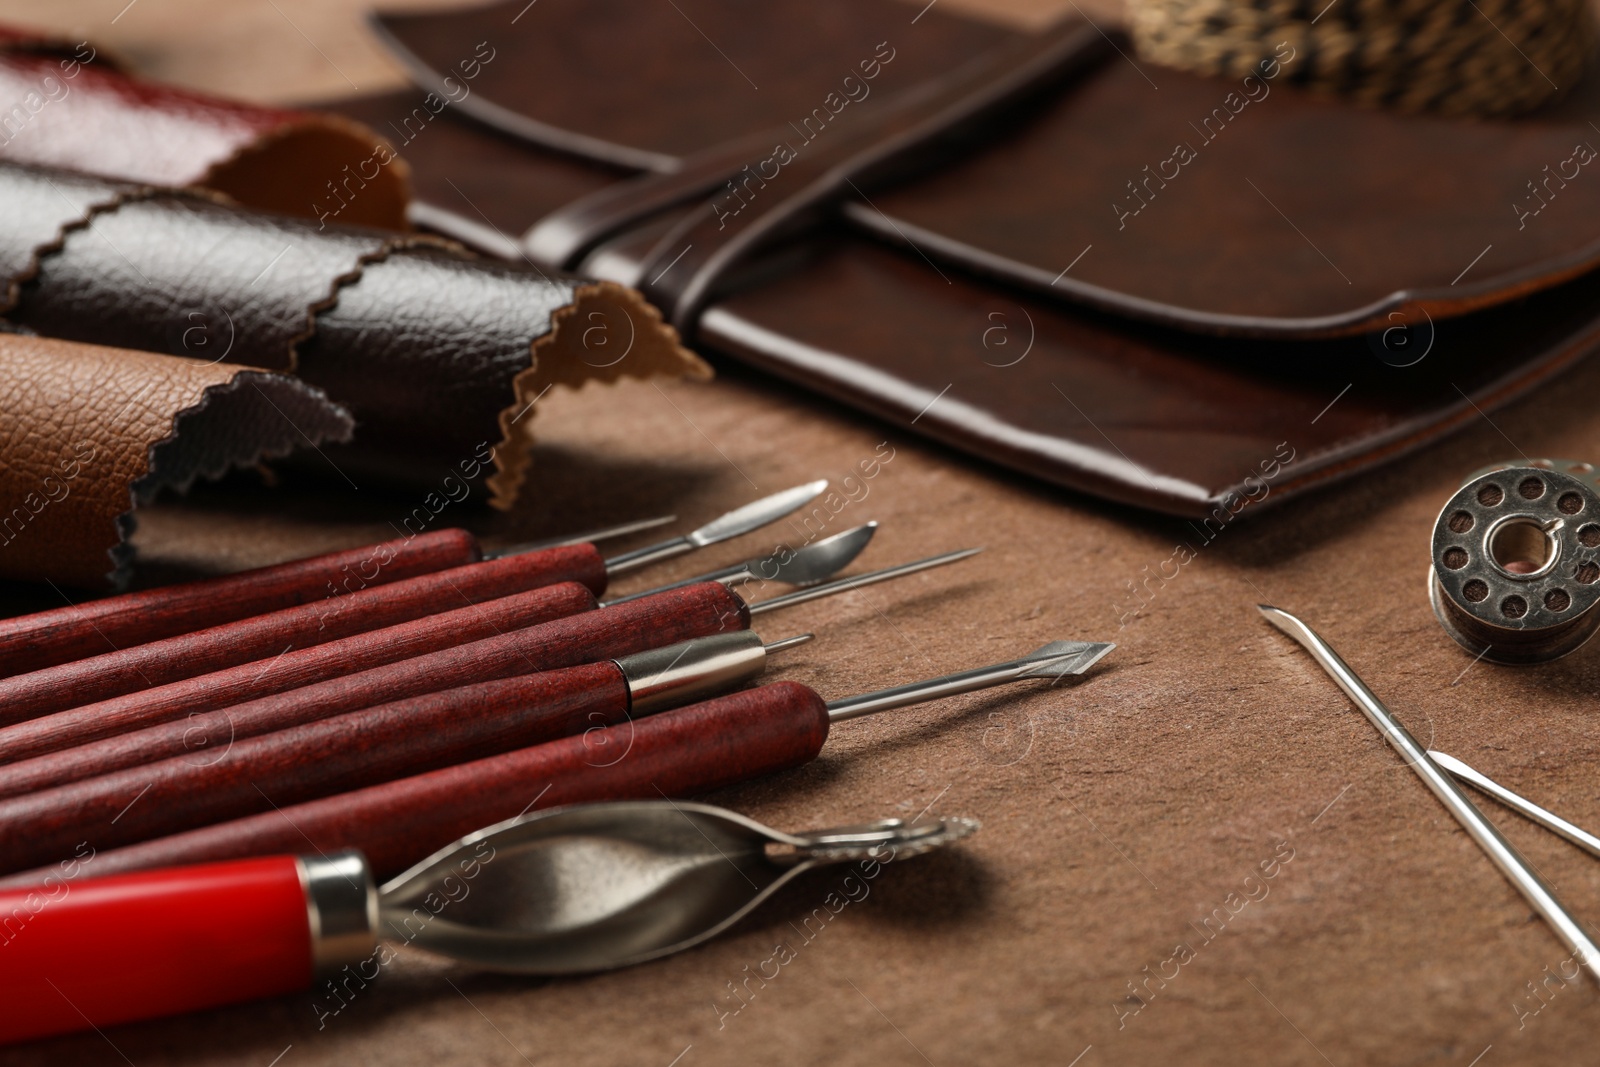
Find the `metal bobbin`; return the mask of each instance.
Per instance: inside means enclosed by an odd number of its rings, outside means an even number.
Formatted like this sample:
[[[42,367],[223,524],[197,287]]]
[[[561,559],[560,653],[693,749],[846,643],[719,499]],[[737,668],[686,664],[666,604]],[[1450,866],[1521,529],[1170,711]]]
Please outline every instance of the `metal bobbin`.
[[[1491,466],[1473,473],[1439,513],[1432,537],[1429,591],[1434,612],[1447,633],[1471,654],[1502,664],[1532,664],[1560,658],[1583,645],[1600,627],[1600,473],[1593,464],[1571,460],[1542,459]]]

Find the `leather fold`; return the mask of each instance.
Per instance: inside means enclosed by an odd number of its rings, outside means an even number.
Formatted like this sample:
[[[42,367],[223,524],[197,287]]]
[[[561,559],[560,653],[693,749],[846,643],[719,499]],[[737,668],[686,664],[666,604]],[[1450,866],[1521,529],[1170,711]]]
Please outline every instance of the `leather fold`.
[[[80,344],[15,333],[0,333],[0,389],[5,397],[4,446],[0,467],[0,498],[7,509],[0,517],[0,577],[91,589],[123,584],[128,574],[137,509],[164,491],[185,492],[197,479],[214,479],[234,469],[289,455],[292,451],[348,440],[355,424],[348,413],[307,383],[259,369]]]
[[[208,188],[259,209],[316,218],[337,202],[340,222],[405,230],[410,189],[408,168],[385,138],[349,118],[238,103],[133,77],[91,43],[0,27],[0,101],[8,101],[9,111],[0,112],[0,159],[67,169],[140,183]]]
[[[1197,519],[1207,530],[1416,450],[1547,381],[1600,344],[1594,289],[1600,261],[1600,185],[1586,175],[1600,148],[1600,78],[1588,77],[1556,107],[1514,122],[1478,122],[1350,107],[1295,88],[1302,57],[1290,41],[1247,77],[1209,78],[1140,61],[1115,27],[1061,23],[1033,36],[895,0],[776,0],[755,10],[737,0],[685,0],[658,9],[612,0],[543,0],[512,23],[521,3],[377,16],[385,39],[422,89],[436,85],[454,58],[493,30],[498,58],[459,110],[405,148],[420,198],[413,216],[493,253],[527,256],[644,289],[706,351],[756,366],[904,428],[1061,486]],[[343,102],[338,108],[379,126],[414,106],[419,91]],[[1025,60],[1077,32],[1088,44],[1031,82]]]
[[[0,261],[12,299],[3,312],[11,322],[49,337],[293,372],[349,408],[361,428],[352,444],[327,452],[345,477],[369,476],[408,484],[429,483],[438,470],[493,455],[496,474],[487,481],[492,505],[508,508],[524,481],[535,399],[528,388],[664,375],[705,376],[709,369],[677,343],[677,335],[640,298],[619,286],[595,286],[541,269],[486,260],[443,238],[335,225],[247,210],[212,192],[133,185],[0,162]]]

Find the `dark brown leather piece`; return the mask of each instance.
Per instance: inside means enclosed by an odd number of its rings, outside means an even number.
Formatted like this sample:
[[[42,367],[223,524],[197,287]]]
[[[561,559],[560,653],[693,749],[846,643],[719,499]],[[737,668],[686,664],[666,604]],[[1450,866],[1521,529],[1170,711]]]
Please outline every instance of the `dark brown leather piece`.
[[[0,392],[5,413],[0,488],[7,510],[0,517],[0,577],[99,589],[121,573],[132,552],[126,541],[134,526],[133,509],[165,488],[184,490],[197,478],[208,478],[304,447],[350,438],[352,418],[314,388],[290,378],[236,365],[221,365],[0,332]]]
[[[0,28],[0,97],[11,109],[0,115],[0,159],[69,169],[142,183],[205,186],[259,208],[315,218],[333,209],[329,185],[360,190],[338,214],[345,223],[404,229],[409,188],[406,170],[383,139],[352,121],[297,111],[240,104],[133,78],[102,58],[91,41],[76,43]]]
[[[50,199],[38,191],[65,180],[58,173],[0,163],[0,200],[7,185],[26,192],[16,203],[40,212],[0,211],[0,260],[31,276],[7,317],[47,336],[294,371],[353,407],[361,429],[354,443],[336,452],[336,465],[347,478],[359,472],[415,484],[463,462],[494,463],[493,504],[508,506],[522,482],[537,391],[557,382],[575,387],[591,380],[706,373],[704,364],[678,346],[676,336],[638,295],[613,285],[590,285],[535,269],[488,261],[437,239],[334,226],[248,211],[195,191],[120,188],[105,182],[105,194]],[[85,221],[71,212],[91,200],[103,204]],[[575,315],[581,324],[564,333],[560,324]],[[61,236],[40,241],[54,226]],[[77,179],[91,192],[95,179]]]
[[[707,169],[691,158],[675,173],[629,184],[677,183],[681,176],[721,169],[723,181],[712,181],[709,197],[691,195],[693,208],[659,240],[639,272],[641,289],[681,331],[688,332],[707,301],[752,253],[784,234],[799,232],[831,217],[840,201],[862,195],[898,175],[924,170],[969,150],[1002,115],[1095,65],[1109,49],[1105,38],[1082,20],[1067,20],[1040,34],[993,48],[928,86],[930,91],[897,95],[869,110],[865,106],[843,110],[823,136],[808,142],[787,130],[773,131],[768,139],[731,157],[719,151]]]
[[[1248,105],[1195,167],[1180,175],[1211,197],[1193,194],[1180,225],[1142,228],[1180,189],[1175,181],[1113,240],[1070,243],[1098,152],[1120,154],[1125,126],[1153,144],[1165,119],[1230,87],[1158,70],[1159,92],[1119,58],[1079,87],[1099,103],[1079,114],[1076,89],[995,129],[997,141],[954,169],[981,172],[992,153],[1012,155],[981,192],[934,173],[846,208],[847,220],[890,235],[901,251],[835,235],[825,247],[774,250],[752,266],[743,289],[708,306],[696,328],[707,345],[977,454],[1059,484],[1178,514],[1205,517],[1259,493],[1262,464],[1274,464],[1271,499],[1277,502],[1416,448],[1551,377],[1600,341],[1586,277],[1555,285],[1588,255],[1582,226],[1543,226],[1584,205],[1577,180],[1514,240],[1461,244],[1462,234],[1504,224],[1451,200],[1451,193],[1484,189],[1461,154],[1499,145],[1488,171],[1506,177],[1513,156],[1565,140],[1572,122],[1548,117],[1510,128],[1378,116],[1295,98],[1276,80],[1266,101]],[[1219,323],[1185,312],[1188,331],[1162,328],[1029,291],[1027,272],[959,248],[931,248],[931,232],[908,227],[922,189],[949,220],[1026,259],[1064,253],[1044,282],[1097,276],[1086,269],[1103,252],[1125,286],[1185,287],[1182,300],[1309,299],[1352,291],[1296,231],[1272,235],[1256,209],[1218,196],[1225,177],[1256,180],[1300,178],[1296,197],[1319,192],[1341,205],[1316,217],[1366,241],[1351,241],[1386,293],[1401,266],[1424,264],[1443,288],[1470,266],[1457,285],[1468,297],[1444,310],[1460,312],[1482,299],[1505,302],[1501,310],[1407,327],[1372,311],[1391,332],[1337,341],[1212,341]],[[551,188],[567,188],[577,163],[530,144],[519,158],[503,137],[516,125],[504,123],[477,153],[458,143],[447,158],[421,140],[409,150],[423,199],[450,205],[456,176],[489,169],[501,194],[475,198],[474,209],[502,234],[520,232],[547,214]],[[1366,123],[1388,123],[1379,143],[1416,160],[1407,129],[1438,157],[1427,172],[1434,187],[1398,190],[1394,201],[1415,209],[1404,221],[1379,211],[1392,236],[1362,214],[1363,179],[1345,165]],[[599,247],[583,264],[586,274],[632,279],[672,221],[670,213]],[[534,70],[575,11],[555,5],[543,26],[553,37],[507,40],[508,70]],[[541,85],[540,115],[582,115],[589,85]],[[417,59],[449,52],[403,19],[390,21]],[[452,16],[467,37],[508,12],[496,5]],[[1315,144],[1318,133],[1303,126],[1323,108],[1339,153]],[[1080,131],[1074,152],[1046,143],[1056,126]],[[896,61],[928,57],[917,37],[902,36]],[[672,71],[651,69],[665,98],[673,92]],[[1317,268],[1334,276],[1334,286],[1307,280]],[[607,174],[597,165],[585,178],[600,188]],[[1469,288],[1476,276],[1491,280],[1488,295]],[[1580,115],[1593,86],[1568,103]],[[773,32],[767,46],[781,52],[787,39]],[[1525,301],[1523,291],[1552,286],[1546,295]],[[1458,245],[1468,253],[1443,274]],[[1508,201],[1492,207],[1517,223]],[[1146,321],[1162,309],[1134,306]],[[1532,280],[1515,273],[1533,262]],[[1016,161],[1026,148],[1031,172]]]
[[[1087,313],[957,274],[941,277],[915,256],[842,234],[760,285],[723,300],[701,317],[699,336],[711,346],[923,434],[1048,481],[1132,504],[1226,525],[1234,515],[1383,463],[1438,439],[1551,377],[1600,343],[1600,275],[1594,274],[1494,310],[1438,323],[1433,336],[1414,330],[1409,342],[1430,353],[1412,366],[1362,338],[1283,343],[1203,337]],[[1508,364],[1503,354],[1514,347],[1523,358]]]
[[[937,7],[920,14],[893,0],[810,0],[802,4],[750,4],[737,0],[688,0],[642,5],[624,0],[543,0],[535,6],[512,2],[444,12],[379,14],[373,24],[419,85],[433,90],[487,39],[497,56],[484,66],[471,94],[452,109],[522,138],[603,162],[655,171],[673,170],[678,159],[805,118],[848,76],[860,77],[859,63],[872,59],[879,41],[898,51],[885,73],[883,91],[897,91],[943,74],[987,48],[1019,37],[1000,26],[952,17]]]
[[[1249,103],[1238,85],[1147,66],[1159,92],[1130,64],[1113,60],[1015,133],[962,163],[873,198],[879,212],[856,205],[851,218],[892,240],[909,241],[937,260],[963,263],[1021,285],[1140,318],[1206,331],[1293,337],[1368,330],[1464,313],[1561,281],[1600,262],[1600,178],[1577,160],[1600,158],[1600,78],[1588,78],[1558,110],[1511,123],[1405,116],[1332,102],[1275,82],[1252,82],[1262,101]],[[1194,149],[1193,161],[1162,167],[1180,145]],[[1215,107],[1231,117],[1196,131]],[[1230,93],[1241,106],[1236,118],[1224,104]]]
[[[1066,90],[990,148],[847,211],[851,220],[937,260],[1003,276],[1016,284],[1145,319],[1206,331],[1300,337],[1386,328],[1396,321],[1460,314],[1561,281],[1600,262],[1600,234],[1587,221],[1600,210],[1600,181],[1585,181],[1587,162],[1600,155],[1600,79],[1590,78],[1556,110],[1512,124],[1404,116],[1325,101],[1288,87],[1295,66],[1288,48],[1273,78],[1234,83],[1111,59],[1097,76]],[[507,61],[479,86],[475,116],[507,132],[603,160],[606,152],[545,134],[539,122],[656,154],[722,144],[754,133],[755,92],[737,90],[729,64],[688,58],[707,42],[678,41],[674,12],[633,13],[627,34],[600,20],[602,8],[568,1],[530,12],[502,48]],[[743,49],[730,54],[751,72],[809,66],[774,126],[808,115],[834,86],[817,78],[831,63],[848,72],[856,42],[890,40],[897,54],[878,91],[899,91],[938,79],[996,41],[922,32],[935,11],[916,24],[892,2],[823,8],[830,20],[827,42],[803,40],[782,4],[732,15],[706,0],[703,13]],[[515,2],[445,15],[385,16],[380,20],[412,69],[444,69],[467,40],[517,13]],[[651,85],[649,105],[601,110],[600,102],[636,83]],[[605,57],[574,49],[568,42],[603,35],[612,43]],[[703,101],[700,90],[713,81],[739,105]],[[948,16],[940,30],[960,28],[963,20]],[[692,114],[694,138],[679,132]]]
[[[70,232],[42,260],[11,314],[13,320],[47,336],[290,371],[296,369],[296,345],[313,332],[315,312],[334,303],[340,285],[357,279],[366,260],[383,255],[396,240],[390,232],[319,227],[308,220],[249,213],[205,197],[172,191],[134,194]],[[56,174],[0,164],[0,178],[6,189],[55,185]],[[0,233],[1,247],[12,247],[12,233]]]

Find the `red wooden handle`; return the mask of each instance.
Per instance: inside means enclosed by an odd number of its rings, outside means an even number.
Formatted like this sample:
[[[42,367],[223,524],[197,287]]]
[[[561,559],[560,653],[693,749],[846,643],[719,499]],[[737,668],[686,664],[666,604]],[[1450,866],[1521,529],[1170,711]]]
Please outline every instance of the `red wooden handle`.
[[[26,869],[70,854],[74,844],[87,839],[99,850],[162,836],[555,739],[627,718],[629,689],[617,664],[604,662],[500,680],[394,702],[238,741],[233,744],[127,769],[0,801],[0,872]]]
[[[190,739],[227,737],[232,730],[243,736],[409,697],[505,677],[600,661],[719,632],[748,628],[749,614],[743,600],[718,583],[707,582],[451,647],[230,706],[225,715],[210,712],[188,724],[198,731]],[[106,736],[107,720],[102,713],[79,709],[0,730],[0,752],[37,754],[59,750],[79,741]]]
[[[605,589],[605,564],[592,544],[554,548],[479,562],[362,590],[339,598],[300,605],[0,680],[0,724],[9,724],[276,655],[507,594],[564,581],[580,581],[597,594]]]
[[[815,692],[794,682],[781,682],[556,741],[100,854],[95,861],[94,875],[295,850],[361,848],[380,879],[392,876],[466,833],[532,809],[588,801],[686,796],[806,763],[818,753],[828,734],[827,706]],[[4,884],[25,884],[42,873],[33,871],[0,880]]]
[[[471,562],[479,558],[478,542],[463,529],[444,529],[400,540],[334,552],[223,576],[110,597],[0,621],[0,677],[6,677],[357,590]]]
[[[312,953],[307,900],[293,856],[279,856],[87,880],[96,860],[80,858],[63,864],[38,886],[0,892],[0,914],[7,917],[0,936],[0,1041],[11,1042],[221,1005],[306,988],[312,981]]]
[[[316,701],[290,700],[270,703],[261,714],[237,714],[228,706],[449,647],[593,610],[597,604],[588,589],[574,583],[562,583],[464,608],[118,698],[0,729],[0,761],[18,760],[0,768],[0,799],[179,755],[201,759],[241,739],[331,715]]]

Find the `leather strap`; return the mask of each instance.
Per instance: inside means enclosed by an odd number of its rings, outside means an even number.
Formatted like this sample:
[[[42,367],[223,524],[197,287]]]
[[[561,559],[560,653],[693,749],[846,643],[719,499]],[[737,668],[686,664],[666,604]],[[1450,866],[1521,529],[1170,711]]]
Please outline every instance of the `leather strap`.
[[[166,488],[185,489],[197,478],[215,478],[234,468],[285,455],[296,448],[349,439],[353,426],[350,416],[313,387],[284,376],[235,365],[221,365],[0,332],[0,392],[6,413],[5,441],[0,469],[0,577],[93,589],[124,577],[133,552],[127,540],[134,528],[133,509]]]
[[[834,125],[812,132],[794,126],[772,130],[685,160],[673,171],[620,182],[547,217],[524,238],[524,249],[536,260],[571,268],[604,239],[637,226],[663,211],[707,196],[666,234],[631,283],[638,285],[680,331],[687,332],[721,279],[753,251],[808,223],[841,200],[948,159],[989,129],[997,115],[1101,61],[1112,49],[1108,39],[1079,18],[1061,21],[1037,36],[1018,39],[992,49],[940,79],[925,82],[874,107],[864,103],[837,117]]]

